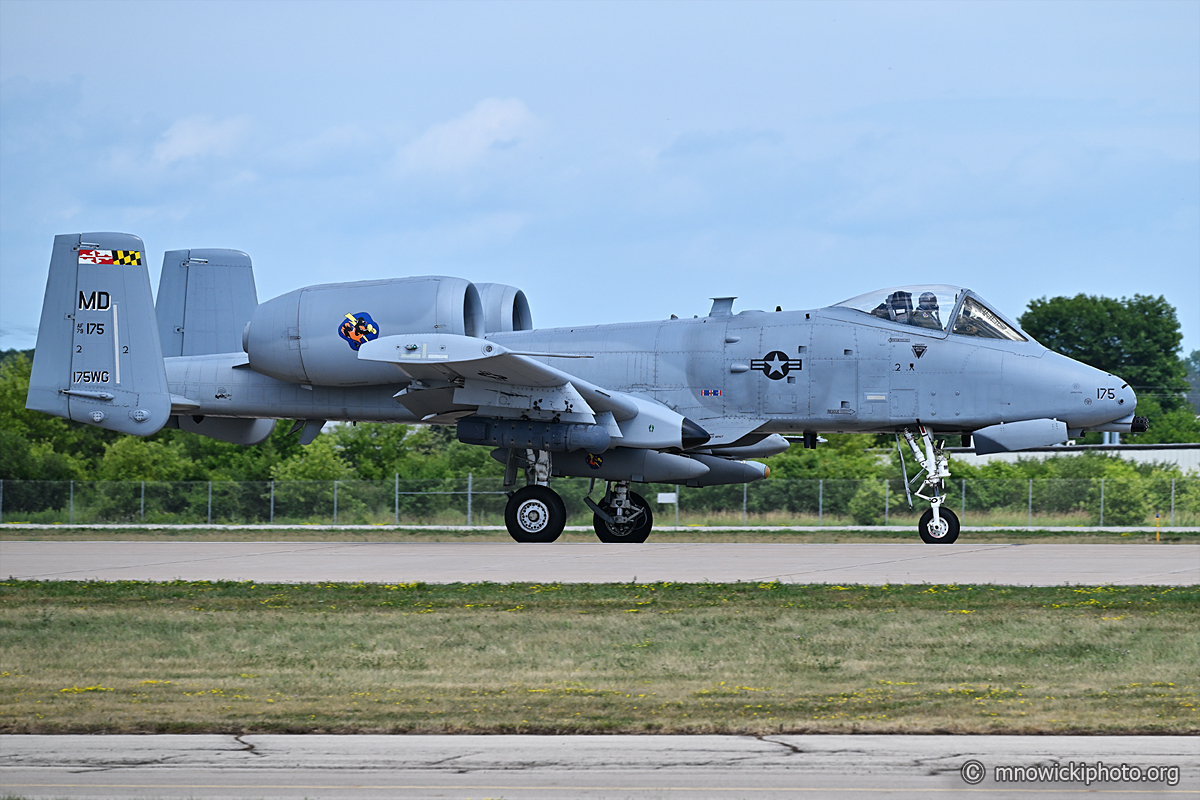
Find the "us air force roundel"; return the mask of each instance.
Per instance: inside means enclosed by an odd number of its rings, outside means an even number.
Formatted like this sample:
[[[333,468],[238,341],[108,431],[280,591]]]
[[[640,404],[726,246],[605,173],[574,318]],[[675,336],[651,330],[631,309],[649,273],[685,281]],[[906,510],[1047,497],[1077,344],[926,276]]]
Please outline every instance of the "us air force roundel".
[[[762,359],[752,359],[751,364],[751,370],[761,370],[770,380],[778,380],[783,378],[792,370],[799,370],[803,367],[800,359],[790,359],[783,351],[772,351]]]

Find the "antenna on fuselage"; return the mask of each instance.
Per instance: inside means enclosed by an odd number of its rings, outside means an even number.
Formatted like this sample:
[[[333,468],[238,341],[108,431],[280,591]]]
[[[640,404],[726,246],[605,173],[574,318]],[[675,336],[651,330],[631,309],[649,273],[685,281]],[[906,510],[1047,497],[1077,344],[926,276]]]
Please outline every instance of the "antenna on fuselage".
[[[732,306],[737,297],[718,297],[712,298],[713,304],[708,315],[709,317],[732,316]]]

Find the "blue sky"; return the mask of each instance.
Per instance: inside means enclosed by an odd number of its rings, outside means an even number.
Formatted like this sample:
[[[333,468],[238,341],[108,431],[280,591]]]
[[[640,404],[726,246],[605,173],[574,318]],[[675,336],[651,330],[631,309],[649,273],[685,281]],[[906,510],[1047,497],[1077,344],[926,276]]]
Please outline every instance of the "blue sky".
[[[1200,2],[397,3],[0,2],[0,348],[33,346],[53,235],[105,229],[134,233],[145,239],[155,285],[164,249],[228,246],[251,253],[261,300],[310,283],[442,273],[523,288],[539,327],[705,314],[712,296],[738,295],[738,308],[814,308],[892,284],[949,283],[970,286],[1015,318],[1034,297],[1077,294],[1164,295],[1179,311],[1188,352],[1200,345]]]

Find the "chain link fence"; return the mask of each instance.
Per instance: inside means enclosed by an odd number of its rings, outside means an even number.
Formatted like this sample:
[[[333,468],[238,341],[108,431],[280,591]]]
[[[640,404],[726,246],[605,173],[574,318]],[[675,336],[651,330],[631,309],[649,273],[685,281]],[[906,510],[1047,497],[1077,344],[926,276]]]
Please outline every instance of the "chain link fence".
[[[499,478],[451,478],[435,481],[404,480],[397,476],[391,481],[160,482],[152,481],[0,481],[0,522],[59,524],[355,524],[502,525],[506,498]],[[946,503],[967,525],[1106,526],[1194,526],[1200,523],[1200,478],[1150,478],[1135,480],[981,479],[948,481]],[[692,488],[669,485],[633,485],[650,502],[658,525],[913,525],[928,505],[918,499],[910,510],[902,480],[771,480],[744,485]],[[590,483],[587,479],[556,479],[551,485],[563,498],[572,525],[591,524],[591,512],[584,502]],[[592,499],[600,499],[604,485],[598,481]]]

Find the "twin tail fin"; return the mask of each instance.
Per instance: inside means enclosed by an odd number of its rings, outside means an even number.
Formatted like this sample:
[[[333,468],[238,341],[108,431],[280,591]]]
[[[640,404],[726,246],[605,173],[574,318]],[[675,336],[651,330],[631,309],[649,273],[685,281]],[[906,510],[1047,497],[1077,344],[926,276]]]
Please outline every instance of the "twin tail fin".
[[[155,311],[142,239],[123,233],[82,233],[55,236],[26,405],[30,409],[124,433],[148,436],[162,428],[170,418],[171,404],[159,336],[152,322]]]

